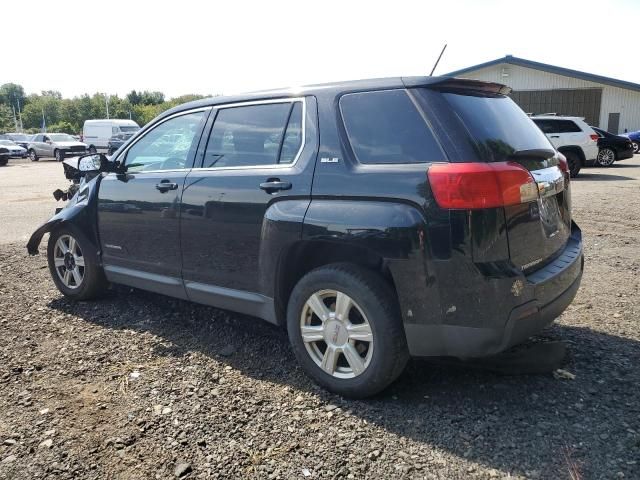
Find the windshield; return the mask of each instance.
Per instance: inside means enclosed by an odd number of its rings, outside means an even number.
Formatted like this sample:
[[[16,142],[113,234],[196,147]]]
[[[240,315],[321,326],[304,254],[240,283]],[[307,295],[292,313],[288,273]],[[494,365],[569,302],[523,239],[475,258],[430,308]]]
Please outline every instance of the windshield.
[[[128,132],[135,132],[139,130],[141,128],[137,126],[119,126],[120,131],[123,132],[127,133]]]
[[[463,123],[475,142],[480,156],[487,161],[503,161],[517,152],[536,150],[553,150],[552,146],[544,134],[522,110],[508,97],[500,95],[493,96],[451,93],[442,93],[443,97]]]
[[[0,140],[0,144],[3,145],[15,146],[16,145],[15,142],[14,142],[10,140]]]
[[[25,141],[29,140],[29,136],[21,134],[19,135],[11,135],[11,138],[15,141]]]
[[[50,134],[49,137],[53,142],[74,142],[76,141],[71,135],[65,134]]]

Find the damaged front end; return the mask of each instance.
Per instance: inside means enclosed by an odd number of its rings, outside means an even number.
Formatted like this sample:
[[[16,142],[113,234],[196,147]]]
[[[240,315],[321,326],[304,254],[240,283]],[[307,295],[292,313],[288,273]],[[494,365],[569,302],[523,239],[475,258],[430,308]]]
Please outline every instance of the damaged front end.
[[[64,224],[70,223],[82,230],[97,250],[98,242],[96,219],[97,207],[97,194],[102,172],[117,171],[117,166],[103,155],[95,154],[78,157],[72,157],[63,161],[64,176],[72,182],[66,190],[58,189],[52,193],[57,202],[61,200],[69,202],[63,207],[56,208],[54,216],[36,230],[30,238],[27,244],[27,250],[30,255],[38,255],[38,248],[44,234],[52,231]]]

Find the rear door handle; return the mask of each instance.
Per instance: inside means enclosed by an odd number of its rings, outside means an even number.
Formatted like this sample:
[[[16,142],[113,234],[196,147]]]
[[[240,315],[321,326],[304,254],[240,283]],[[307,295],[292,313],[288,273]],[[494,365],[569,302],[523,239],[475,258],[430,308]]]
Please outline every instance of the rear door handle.
[[[178,188],[178,184],[174,183],[169,180],[163,180],[159,183],[155,185],[156,189],[160,191],[162,193],[164,193],[170,190],[175,190]]]
[[[550,138],[559,138],[559,135],[551,135]]]
[[[264,190],[265,192],[270,194],[279,191],[284,190],[288,190],[292,188],[292,183],[285,181],[281,181],[277,178],[273,178],[266,180],[268,181],[260,184],[260,189]]]

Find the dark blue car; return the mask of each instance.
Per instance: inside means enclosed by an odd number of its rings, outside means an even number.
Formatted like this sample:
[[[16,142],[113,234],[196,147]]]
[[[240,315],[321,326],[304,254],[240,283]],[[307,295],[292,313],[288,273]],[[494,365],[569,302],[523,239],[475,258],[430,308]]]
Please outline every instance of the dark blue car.
[[[632,132],[628,132],[619,135],[627,137],[632,141],[634,150],[634,153],[640,153],[640,131],[636,131]]]

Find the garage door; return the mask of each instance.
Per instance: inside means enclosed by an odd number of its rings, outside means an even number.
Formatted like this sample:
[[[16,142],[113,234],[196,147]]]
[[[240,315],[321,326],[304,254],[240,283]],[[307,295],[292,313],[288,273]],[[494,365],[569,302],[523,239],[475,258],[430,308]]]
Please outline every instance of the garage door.
[[[602,90],[601,88],[591,88],[587,89],[568,89],[546,90],[522,91],[513,91],[510,96],[525,112],[537,114],[548,113],[556,113],[560,115],[575,116],[584,117],[587,123],[597,126],[599,124]]]

